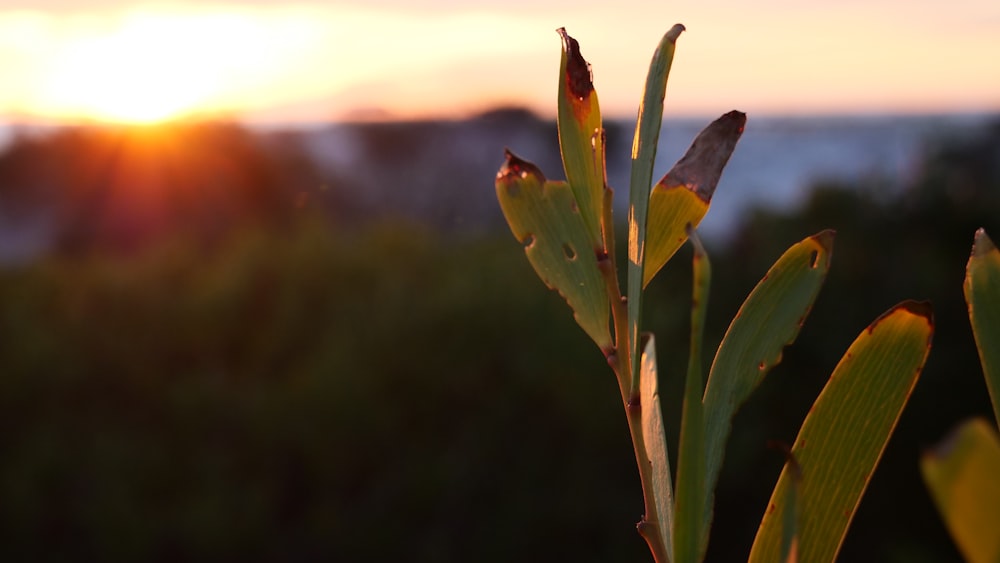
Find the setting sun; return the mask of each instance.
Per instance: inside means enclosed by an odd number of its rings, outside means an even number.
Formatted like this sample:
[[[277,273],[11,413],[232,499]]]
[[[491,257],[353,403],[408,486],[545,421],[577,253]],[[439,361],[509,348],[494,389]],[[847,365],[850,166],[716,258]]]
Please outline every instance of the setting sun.
[[[53,56],[36,102],[42,113],[61,117],[123,123],[147,124],[188,116],[241,109],[238,92],[241,88],[266,90],[269,72],[281,67],[290,67],[295,56],[299,56],[309,38],[302,25],[281,25],[288,22],[270,22],[263,18],[226,14],[182,14],[142,12],[124,17],[110,30],[96,26],[74,36]]]
[[[100,120],[146,123],[168,119],[196,108],[212,91],[214,86],[202,59],[177,56],[175,41],[168,41],[172,31],[160,22],[150,21],[142,25],[134,25],[109,36],[83,40],[57,63],[51,74],[45,97],[54,110],[69,112]]]

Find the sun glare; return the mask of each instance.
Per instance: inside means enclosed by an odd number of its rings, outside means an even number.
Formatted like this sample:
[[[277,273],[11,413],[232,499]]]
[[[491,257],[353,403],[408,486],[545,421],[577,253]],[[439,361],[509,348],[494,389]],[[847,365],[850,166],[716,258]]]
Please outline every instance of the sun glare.
[[[47,75],[40,101],[46,115],[121,123],[148,124],[188,116],[229,110],[241,85],[263,82],[276,57],[290,54],[275,46],[296,47],[303,39],[294,30],[271,26],[263,18],[228,14],[208,14],[192,15],[143,13],[125,17],[111,30],[99,29],[71,38],[60,51]]]
[[[523,104],[544,113],[552,110],[552,61],[559,58],[554,27],[565,24],[587,47],[585,53],[594,67],[605,115],[631,116],[646,71],[644,51],[658,40],[665,27],[661,18],[632,19],[627,11],[609,12],[596,3],[565,19],[555,7],[526,15],[474,1],[459,9],[459,3],[341,2],[204,2],[155,0],[139,2],[97,2],[103,7],[83,8],[80,2],[34,2],[63,9],[0,10],[0,121],[156,123],[188,117],[224,117],[247,121],[308,122],[379,113],[400,117],[465,114],[495,105]],[[876,11],[852,2],[834,10],[803,8],[776,15],[741,8],[722,18],[713,10],[692,9],[683,19],[692,31],[683,36],[684,51],[671,78],[671,112],[702,114],[733,104],[750,112],[873,111],[995,111],[1000,87],[996,73],[984,72],[983,61],[997,59],[997,19],[955,12],[953,26],[899,24],[888,0],[880,0]],[[843,46],[843,28],[854,32],[849,48]],[[628,33],[608,33],[607,29],[629,29]],[[934,35],[947,27],[951,36]]]

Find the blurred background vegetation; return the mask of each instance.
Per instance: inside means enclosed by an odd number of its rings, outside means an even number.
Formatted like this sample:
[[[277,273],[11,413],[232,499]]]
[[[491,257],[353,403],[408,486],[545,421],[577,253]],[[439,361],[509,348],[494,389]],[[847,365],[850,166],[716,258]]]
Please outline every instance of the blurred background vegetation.
[[[289,134],[260,135],[226,123],[157,128],[80,128],[20,136],[0,157],[0,222],[6,261],[0,275],[0,559],[9,560],[648,561],[648,552],[633,527],[643,509],[640,488],[615,379],[558,296],[544,289],[494,209],[490,175],[472,180],[461,161],[418,161],[407,147],[454,133],[452,124],[370,125],[357,130],[409,179],[394,187],[379,168],[369,178],[387,190],[378,199],[352,192],[351,170],[327,171],[304,156],[303,138]],[[716,345],[746,294],[788,245],[828,227],[838,230],[832,270],[801,336],[737,418],[720,483],[709,561],[745,559],[783,458],[764,445],[771,439],[792,442],[801,420],[844,350],[873,319],[903,298],[930,299],[938,325],[930,360],[864,500],[841,555],[845,561],[946,561],[958,558],[918,476],[917,456],[966,416],[990,412],[961,292],[965,266],[976,227],[1000,233],[1000,121],[974,138],[932,140],[904,190],[882,190],[888,178],[816,184],[804,206],[793,211],[754,210],[725,238],[708,244],[715,272],[707,338]],[[686,352],[690,254],[684,249],[650,287],[646,324],[657,334],[668,434],[676,435]],[[450,206],[421,202],[421,194],[439,177],[452,178]],[[550,147],[541,157],[523,149],[553,175],[554,126],[527,121]],[[500,166],[502,145],[477,147],[493,168]],[[438,213],[434,221],[416,218],[405,211],[421,204]],[[479,120],[512,128],[499,114]],[[476,204],[489,212],[464,216]]]

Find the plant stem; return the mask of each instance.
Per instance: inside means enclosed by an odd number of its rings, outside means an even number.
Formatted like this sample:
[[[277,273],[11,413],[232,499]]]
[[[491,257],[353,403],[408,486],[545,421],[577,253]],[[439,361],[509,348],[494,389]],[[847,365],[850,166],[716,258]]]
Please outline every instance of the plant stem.
[[[659,532],[659,521],[653,487],[652,470],[652,464],[648,456],[642,429],[642,410],[639,394],[634,394],[624,403],[630,432],[633,444],[641,482],[645,507],[645,513],[637,526],[638,532],[646,541],[656,563],[669,563],[670,559]],[[628,393],[623,386],[623,394]]]
[[[642,408],[638,386],[633,384],[635,380],[634,350],[637,344],[631,341],[629,328],[627,302],[622,296],[619,281],[615,268],[614,237],[611,204],[613,191],[606,187],[603,215],[603,240],[605,248],[598,260],[598,265],[607,286],[615,332],[615,348],[607,353],[608,362],[615,372],[621,393],[642,486],[645,509],[643,517],[637,525],[637,530],[647,543],[656,563],[669,563],[670,559],[659,532],[659,523],[653,487],[652,465],[647,452],[642,427]]]

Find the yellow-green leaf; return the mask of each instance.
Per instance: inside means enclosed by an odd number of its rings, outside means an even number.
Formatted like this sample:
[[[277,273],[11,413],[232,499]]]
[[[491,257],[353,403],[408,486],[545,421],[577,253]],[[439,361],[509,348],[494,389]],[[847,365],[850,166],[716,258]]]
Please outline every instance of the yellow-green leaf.
[[[668,261],[687,238],[687,229],[697,227],[709,208],[710,202],[722,173],[744,129],[746,118],[745,114],[732,110],[714,121],[698,135],[687,152],[657,184],[650,195],[648,226],[646,230],[646,259],[643,285],[645,286]]]
[[[705,474],[704,410],[702,400],[703,384],[701,351],[711,277],[711,265],[707,254],[697,234],[692,229],[690,239],[694,249],[692,264],[692,298],[690,351],[684,393],[678,451],[674,540],[674,563],[694,563],[703,560],[705,544],[701,540],[708,535],[703,528],[701,512],[706,501]]]
[[[578,42],[567,34],[563,27],[558,30],[563,42],[558,93],[558,129],[560,146],[566,177],[579,205],[581,215],[593,242],[598,245],[602,239],[601,224],[603,197],[606,182],[604,136],[598,98],[591,79],[590,67],[581,55]]]
[[[776,561],[788,563],[796,563],[798,559],[798,552],[800,509],[799,497],[802,478],[801,468],[788,446],[784,443],[772,442],[770,446],[779,449],[786,455],[786,466],[791,476],[789,486],[785,487],[783,501],[784,508],[781,529],[780,558]]]
[[[547,181],[536,166],[515,156],[508,151],[505,162],[497,176],[495,188],[502,210],[515,237],[524,245],[527,256],[536,272],[547,286],[559,292],[573,309],[575,319],[603,351],[608,352],[612,346],[609,325],[610,304],[606,286],[598,266],[598,257],[569,186],[564,182]]]
[[[661,125],[666,86],[676,46],[676,41],[685,28],[680,24],[675,24],[661,39],[650,62],[638,115],[632,146],[628,219],[627,304],[628,332],[627,339],[631,344],[628,354],[628,366],[636,366],[639,361],[639,347],[635,345],[639,341],[643,296],[643,270],[645,262],[645,241],[647,226],[647,215],[654,163]],[[637,391],[636,382],[630,381],[629,385],[631,394]]]
[[[933,331],[933,322],[929,304],[909,301],[899,304],[879,318],[860,334],[844,355],[804,421],[792,449],[802,473],[799,495],[800,522],[797,548],[799,560],[813,562],[833,562],[862,496],[927,358]],[[750,562],[770,562],[778,560],[781,554],[787,488],[793,485],[793,473],[787,463],[771,496],[751,552]]]
[[[672,553],[673,502],[670,467],[662,413],[658,393],[658,378],[655,349],[655,341],[652,334],[644,334],[640,364],[640,399],[642,431],[646,452],[652,466],[651,474],[657,521],[657,531],[667,555]]]
[[[720,470],[733,416],[772,367],[780,361],[783,349],[795,339],[819,291],[830,265],[834,233],[828,230],[803,240],[789,248],[771,268],[745,301],[728,329],[711,368],[705,392],[706,488],[708,494],[703,512],[703,534],[707,534],[712,514],[712,495]]]
[[[958,548],[969,563],[1000,563],[1000,438],[995,427],[978,417],[963,424],[933,450],[921,457],[921,471],[935,503]]]
[[[789,486],[785,487],[784,508],[784,520],[782,524],[782,533],[780,557],[779,561],[787,563],[798,563],[798,554],[799,500],[799,491],[801,484],[801,469],[792,454],[788,451],[788,458],[787,462],[792,476]]]
[[[972,253],[968,263],[964,287],[965,298],[967,302],[970,320],[977,345],[988,390],[992,403],[996,419],[1000,422],[1000,252],[982,228],[976,234]]]

